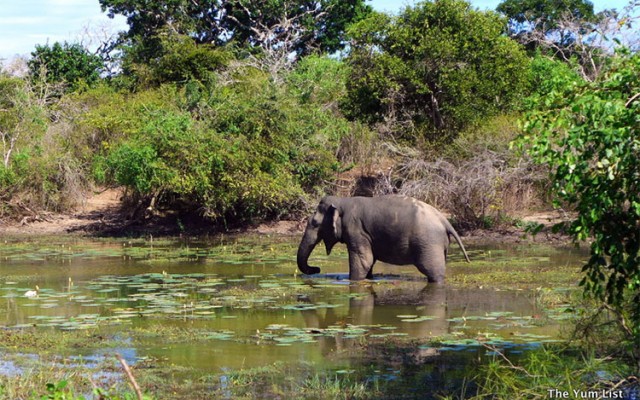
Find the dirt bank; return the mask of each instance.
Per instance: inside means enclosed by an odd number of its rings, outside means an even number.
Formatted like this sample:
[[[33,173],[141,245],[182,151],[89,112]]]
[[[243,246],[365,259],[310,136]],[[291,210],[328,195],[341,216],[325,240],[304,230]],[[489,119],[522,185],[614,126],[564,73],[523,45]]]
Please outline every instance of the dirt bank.
[[[81,205],[73,212],[65,214],[46,212],[39,213],[29,210],[19,220],[6,220],[0,221],[0,235],[52,235],[76,233],[85,234],[98,231],[100,227],[106,227],[109,222],[121,219],[121,203],[122,191],[114,189],[97,191],[91,196],[85,198]]]
[[[156,236],[203,235],[220,233],[220,228],[197,216],[179,215],[172,213],[166,213],[145,219],[131,220],[127,211],[123,210],[122,203],[123,192],[115,188],[96,192],[85,200],[74,212],[64,214],[47,212],[37,213],[27,209],[23,215],[16,219],[10,219],[0,220],[0,236],[31,235],[65,235],[96,236],[144,236],[150,234]],[[230,229],[239,232],[249,232],[261,234],[299,234],[304,229],[305,219],[297,221],[284,221],[270,222],[254,226]]]
[[[102,236],[143,236],[151,234],[157,236],[203,235],[220,233],[220,229],[212,224],[197,217],[179,216],[170,213],[145,220],[129,220],[121,205],[122,191],[115,189],[110,189],[97,192],[87,198],[75,212],[64,214],[47,213],[27,215],[18,220],[10,220],[0,221],[0,236],[31,235],[61,235]],[[490,230],[479,230],[461,233],[467,243],[490,239],[517,242],[527,241],[556,243],[560,244],[571,242],[566,235],[552,233],[551,227],[559,222],[567,221],[571,216],[558,211],[534,212],[520,218],[521,222],[519,227],[513,226],[501,227]],[[306,222],[305,218],[297,221],[279,221],[269,222],[254,226],[231,229],[237,232],[264,234],[286,234],[297,235],[303,232]],[[526,231],[526,227],[541,224],[544,228],[534,237]]]

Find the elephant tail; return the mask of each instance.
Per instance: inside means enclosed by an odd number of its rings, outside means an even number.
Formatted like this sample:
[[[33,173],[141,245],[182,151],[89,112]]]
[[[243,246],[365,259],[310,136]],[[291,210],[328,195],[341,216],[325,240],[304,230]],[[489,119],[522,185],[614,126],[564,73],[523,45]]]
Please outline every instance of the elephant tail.
[[[465,258],[467,262],[471,262],[468,256],[465,248],[458,234],[448,220],[445,217],[444,222],[445,220],[445,225],[447,232],[447,234],[453,236],[457,242],[463,252]]]

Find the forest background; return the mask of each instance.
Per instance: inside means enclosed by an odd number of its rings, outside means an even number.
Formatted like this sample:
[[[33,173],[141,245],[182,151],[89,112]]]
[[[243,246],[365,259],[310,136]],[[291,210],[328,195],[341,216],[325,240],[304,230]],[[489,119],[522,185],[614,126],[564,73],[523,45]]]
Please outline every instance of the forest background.
[[[581,70],[574,78],[595,78],[597,71],[587,71],[577,62],[581,51],[598,50],[611,57],[612,40],[584,33],[597,29],[610,36],[613,22],[630,25],[629,12],[604,11],[596,15],[589,2],[500,3],[500,13],[474,10],[469,4],[457,2],[421,3],[394,16],[374,12],[364,1],[288,3],[206,1],[188,6],[176,1],[150,7],[139,1],[102,1],[104,12],[128,18],[129,29],[90,52],[77,42],[36,46],[26,66],[6,65],[3,73],[2,166],[2,215],[23,217],[30,210],[63,212],[78,206],[94,188],[117,184],[126,187],[129,204],[154,211],[190,212],[228,223],[295,216],[323,192],[353,193],[358,188],[337,186],[344,178],[368,177],[369,193],[402,192],[420,197],[450,211],[458,223],[471,228],[501,223],[517,210],[540,205],[539,176],[527,166],[505,154],[485,154],[481,141],[494,146],[493,153],[512,153],[506,145],[516,136],[518,115],[534,106],[533,95],[544,96],[551,90],[544,68],[556,69],[568,83],[573,79],[571,67]],[[175,150],[200,144],[187,159]],[[474,158],[467,166],[458,161]]]

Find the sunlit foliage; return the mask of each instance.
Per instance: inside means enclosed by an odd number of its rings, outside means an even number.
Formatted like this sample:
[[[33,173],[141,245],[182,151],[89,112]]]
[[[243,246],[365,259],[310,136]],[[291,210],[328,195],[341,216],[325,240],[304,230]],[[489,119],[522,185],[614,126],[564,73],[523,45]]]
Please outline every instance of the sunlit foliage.
[[[526,87],[526,73],[527,59],[517,43],[503,35],[505,20],[494,12],[478,11],[464,0],[439,0],[432,2],[422,2],[406,8],[396,17],[378,13],[352,26],[349,32],[352,39],[352,50],[347,62],[350,68],[347,109],[352,116],[373,123],[392,123],[391,131],[397,135],[422,136],[441,136],[465,127],[489,115],[508,110]]]
[[[631,328],[636,338],[640,337],[640,219],[640,142],[638,138],[640,131],[640,77],[637,72],[640,67],[640,55],[622,51],[603,75],[593,83],[577,81],[551,91],[540,111],[529,114],[525,120],[525,134],[522,138],[522,143],[538,162],[550,166],[554,191],[558,200],[574,207],[579,214],[571,225],[570,232],[577,240],[584,241],[592,237],[591,257],[584,268],[585,276],[581,283],[586,291],[603,300],[631,322]]]

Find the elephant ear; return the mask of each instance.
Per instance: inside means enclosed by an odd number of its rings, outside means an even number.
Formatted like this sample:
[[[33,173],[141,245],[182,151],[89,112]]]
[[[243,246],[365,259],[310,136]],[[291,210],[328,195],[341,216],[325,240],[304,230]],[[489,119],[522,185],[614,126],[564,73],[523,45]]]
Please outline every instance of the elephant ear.
[[[341,241],[342,239],[342,224],[341,217],[337,208],[332,204],[330,207],[330,211],[332,214],[332,222],[333,232],[337,241]]]
[[[333,247],[337,242],[342,241],[342,223],[340,215],[338,209],[334,205],[330,205],[327,211],[328,222],[330,222],[331,230],[324,238],[324,242],[326,249],[327,255],[330,254]]]

